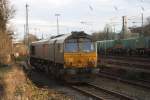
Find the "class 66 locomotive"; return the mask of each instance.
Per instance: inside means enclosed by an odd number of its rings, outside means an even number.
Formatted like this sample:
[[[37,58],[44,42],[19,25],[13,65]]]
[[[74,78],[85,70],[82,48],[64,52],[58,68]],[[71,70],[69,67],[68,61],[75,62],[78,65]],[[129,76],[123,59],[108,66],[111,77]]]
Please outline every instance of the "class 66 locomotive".
[[[99,71],[99,69],[97,66],[97,54],[95,44],[92,39],[92,36],[88,35],[82,31],[80,32],[71,32],[70,34],[66,34],[55,36],[48,40],[43,40],[31,43],[30,48],[30,64],[36,69],[44,71],[49,74],[56,78],[64,80],[68,82],[86,82],[93,81],[96,75]]]

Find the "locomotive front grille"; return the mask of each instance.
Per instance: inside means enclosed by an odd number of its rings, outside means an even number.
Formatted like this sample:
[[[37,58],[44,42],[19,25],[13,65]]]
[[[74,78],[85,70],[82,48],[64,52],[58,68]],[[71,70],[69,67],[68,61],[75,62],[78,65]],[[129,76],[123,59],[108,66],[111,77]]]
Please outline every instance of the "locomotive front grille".
[[[92,67],[96,67],[96,61],[97,61],[96,57],[96,53],[95,52],[91,52],[89,53],[65,53],[64,56],[64,63],[65,61],[64,66],[67,68],[79,68]]]

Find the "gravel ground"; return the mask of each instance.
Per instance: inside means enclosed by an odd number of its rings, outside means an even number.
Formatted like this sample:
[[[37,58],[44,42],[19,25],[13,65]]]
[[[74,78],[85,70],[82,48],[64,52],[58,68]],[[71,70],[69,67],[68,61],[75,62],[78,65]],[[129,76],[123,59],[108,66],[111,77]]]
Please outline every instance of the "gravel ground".
[[[74,100],[92,100],[92,98],[85,96],[74,90],[62,84],[62,83],[55,80],[41,72],[35,72],[35,71],[31,73],[31,75],[30,80],[38,87],[44,87],[50,90],[54,90],[58,92],[59,93],[63,94],[70,97]]]
[[[93,83],[101,87],[112,90],[118,92],[129,95],[129,96],[137,98],[139,100],[150,100],[150,90],[148,89],[143,88],[131,85],[126,84],[121,82],[108,79],[100,77],[98,77]]]
[[[29,80],[31,80],[37,87],[41,88],[45,88],[49,90],[54,90],[58,92],[67,96],[71,97],[72,100],[94,100],[90,97],[88,97],[75,90],[74,90],[68,86],[67,85],[69,84],[65,84],[61,82],[58,81],[60,80],[56,80],[53,78],[51,77],[53,76],[47,75],[43,72],[40,72],[36,70],[32,71],[31,72],[31,73],[27,75],[28,74],[26,74]],[[28,70],[29,66],[24,62],[19,62],[21,63],[17,63],[20,65],[27,68]]]
[[[64,85],[41,72],[33,71],[30,75],[30,76],[26,74],[25,73],[20,66],[16,65],[11,66],[13,67],[6,67],[9,68],[9,71],[5,72],[5,74],[1,73],[4,71],[0,72],[0,100],[92,100],[91,98],[84,95],[70,88],[66,85]],[[5,67],[4,69],[6,69]]]

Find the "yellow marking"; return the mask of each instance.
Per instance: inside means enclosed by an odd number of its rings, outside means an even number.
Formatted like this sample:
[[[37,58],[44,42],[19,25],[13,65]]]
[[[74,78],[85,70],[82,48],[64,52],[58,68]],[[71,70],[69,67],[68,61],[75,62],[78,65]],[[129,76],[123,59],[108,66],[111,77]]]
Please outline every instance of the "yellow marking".
[[[78,53],[64,53],[64,57],[65,67],[70,68],[74,67],[78,68],[89,67],[96,67],[97,63],[97,59],[96,52],[92,52],[88,53],[90,52],[85,53],[87,52],[82,53],[84,52],[80,52]]]

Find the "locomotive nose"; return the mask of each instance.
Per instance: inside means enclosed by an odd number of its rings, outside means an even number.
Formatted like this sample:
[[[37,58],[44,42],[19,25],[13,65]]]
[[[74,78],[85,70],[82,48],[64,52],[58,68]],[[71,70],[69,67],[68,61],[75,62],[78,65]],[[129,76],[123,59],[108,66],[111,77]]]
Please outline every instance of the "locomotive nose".
[[[95,53],[68,53],[70,54],[66,54],[64,60],[65,58],[65,66],[68,67],[80,68],[87,67],[95,67],[96,65],[96,57]]]

